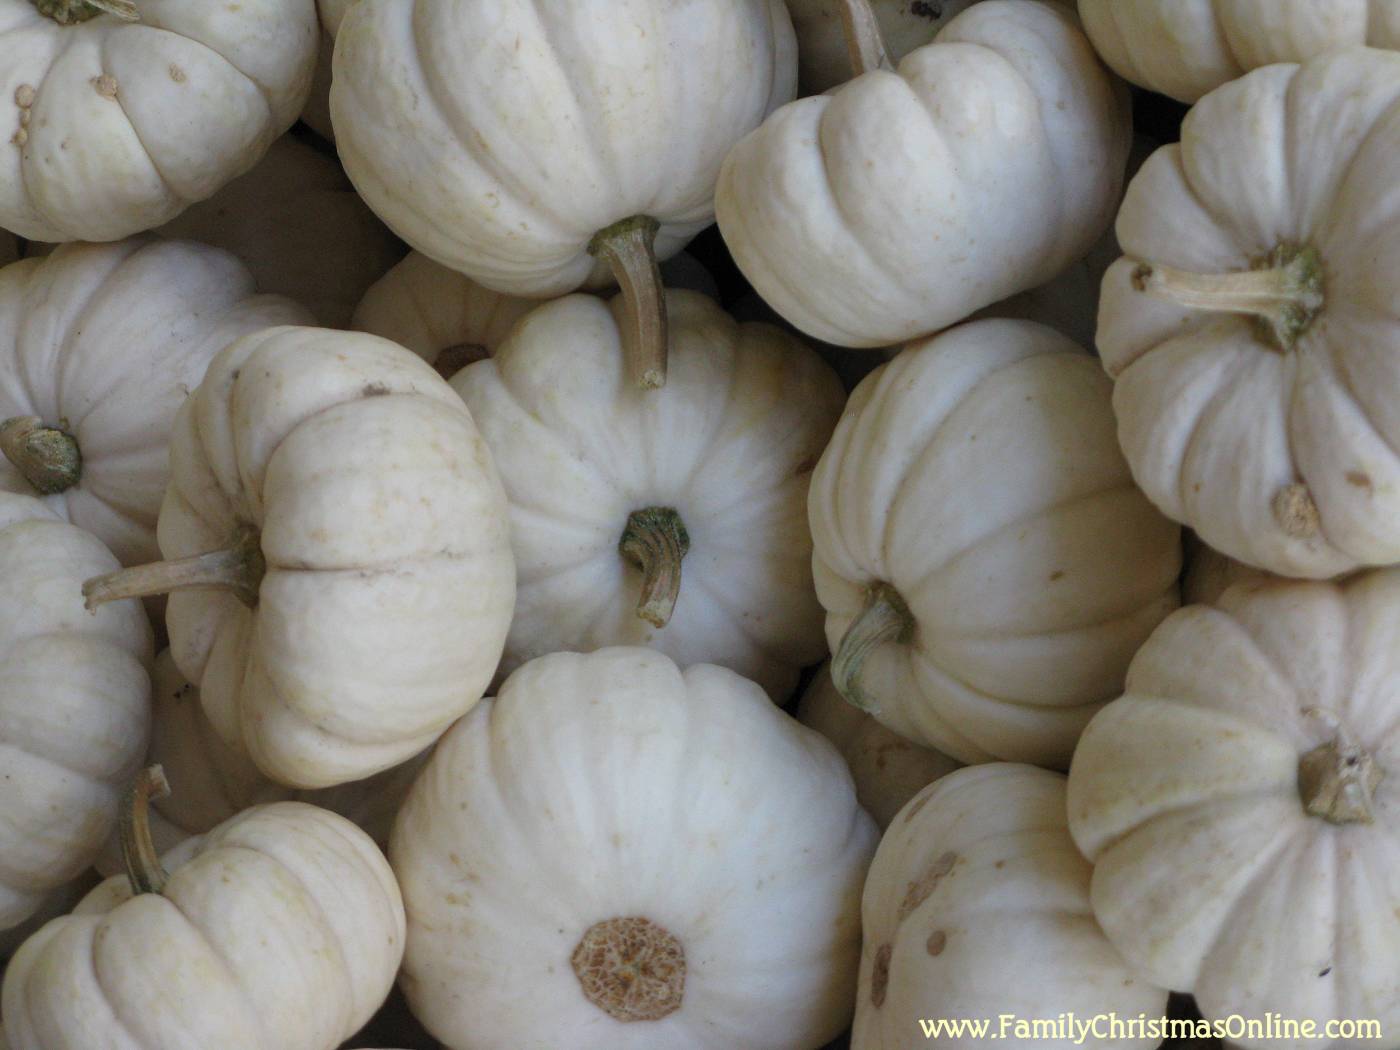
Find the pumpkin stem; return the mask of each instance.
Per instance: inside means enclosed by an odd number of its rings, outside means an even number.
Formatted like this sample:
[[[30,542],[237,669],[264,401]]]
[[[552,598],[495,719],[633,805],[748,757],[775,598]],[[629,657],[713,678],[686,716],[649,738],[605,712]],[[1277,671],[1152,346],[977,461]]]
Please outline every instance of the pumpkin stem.
[[[76,438],[62,429],[46,427],[38,417],[13,417],[0,424],[0,451],[36,491],[44,495],[59,494],[77,485],[82,475],[82,455]]]
[[[690,549],[689,535],[681,518],[675,508],[651,507],[633,512],[628,519],[619,543],[619,553],[643,573],[643,579],[637,615],[657,628],[663,628],[669,623],[679,596],[682,560]]]
[[[607,263],[622,292],[627,308],[623,331],[623,341],[632,372],[642,389],[654,389],[664,386],[666,379],[668,340],[667,312],[662,281],[654,249],[655,238],[660,226],[657,220],[648,216],[636,216],[623,220],[597,233],[589,245],[589,253]]]
[[[139,772],[125,794],[119,814],[119,839],[123,861],[133,894],[163,893],[169,877],[162,865],[151,834],[149,819],[150,802],[170,796],[170,787],[161,765],[152,765]]]
[[[1320,708],[1307,708],[1305,713],[1322,721],[1334,734],[1333,739],[1301,756],[1298,765],[1298,789],[1305,812],[1337,825],[1373,823],[1372,802],[1375,790],[1385,775],[1366,750],[1352,741],[1334,714]]]
[[[683,944],[665,928],[644,917],[631,916],[610,919],[594,924],[583,935],[571,956],[571,965],[586,999],[615,1020],[625,1023],[656,1021],[674,1013],[683,1003],[687,968]]]
[[[213,588],[231,590],[238,599],[251,608],[257,605],[259,587],[266,570],[257,530],[244,526],[235,535],[229,548],[181,559],[128,568],[88,580],[82,585],[87,609],[91,611],[108,602],[125,599],[149,597],[186,589]]]
[[[875,700],[867,694],[860,684],[860,677],[866,657],[876,648],[890,642],[904,644],[911,640],[915,624],[914,618],[903,598],[893,586],[884,582],[877,582],[868,588],[865,608],[851,623],[841,640],[833,657],[830,672],[835,687],[847,701],[862,710],[874,711]]]
[[[840,6],[840,14],[849,57],[854,75],[858,77],[872,71],[879,69],[890,71],[894,69],[883,40],[877,16],[869,0],[843,0]]]
[[[442,350],[434,360],[433,366],[444,379],[450,381],[456,374],[469,365],[491,357],[485,346],[477,344],[458,344]]]
[[[103,14],[109,14],[128,22],[139,21],[139,15],[133,0],[31,0],[40,13],[63,25],[71,25],[87,21]]]
[[[1320,254],[1314,247],[1285,245],[1279,247],[1249,271],[1204,275],[1153,264],[1141,264],[1131,277],[1136,290],[1190,308],[1249,315],[1258,318],[1281,351],[1290,351],[1325,307],[1325,280]]]

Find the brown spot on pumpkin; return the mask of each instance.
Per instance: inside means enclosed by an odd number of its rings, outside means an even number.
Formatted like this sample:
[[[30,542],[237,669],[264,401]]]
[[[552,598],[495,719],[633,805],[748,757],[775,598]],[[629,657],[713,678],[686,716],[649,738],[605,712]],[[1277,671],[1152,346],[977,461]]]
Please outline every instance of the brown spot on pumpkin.
[[[904,815],[904,822],[907,824],[913,821],[916,816],[924,807],[928,802],[930,797],[929,793],[925,793],[909,806]],[[1397,909],[1397,914],[1400,915],[1400,909]]]
[[[378,382],[374,382],[366,385],[362,388],[362,395],[367,398],[372,397],[385,396],[391,393],[390,389],[385,384]]]
[[[173,63],[168,66],[169,75],[172,81],[176,83],[184,83],[187,79],[187,75],[181,67]]]
[[[888,943],[880,946],[876,953],[871,980],[871,1003],[877,1009],[883,1006],[887,993],[892,952],[892,946]]]
[[[93,78],[91,81],[97,93],[104,98],[113,99],[117,97],[119,86],[118,79],[110,74],[103,74]]]
[[[1373,481],[1368,473],[1360,471],[1349,471],[1345,476],[1348,483],[1356,487],[1363,488],[1369,491],[1373,490]]]
[[[1318,977],[1323,978],[1327,977],[1332,971],[1332,967],[1328,966],[1319,972]]]
[[[28,109],[33,105],[37,97],[37,90],[31,85],[26,83],[18,86],[15,91],[14,98],[16,105],[22,109]]]
[[[940,955],[946,947],[947,941],[947,936],[945,932],[941,930],[935,930],[930,935],[926,943],[926,948],[929,955],[936,957]]]
[[[1056,570],[1050,574],[1048,578],[1050,582],[1055,582],[1064,578],[1066,574],[1063,570]]]
[[[1320,529],[1320,512],[1307,486],[1301,483],[1292,483],[1279,488],[1272,499],[1271,508],[1276,521],[1284,532],[1291,537],[1303,539],[1316,536]]]
[[[939,882],[952,871],[958,859],[958,855],[952,851],[947,851],[938,857],[922,876],[908,884],[905,896],[898,909],[897,921],[901,922],[926,901],[936,888]]]
[[[594,924],[584,934],[571,956],[571,964],[585,997],[595,1006],[616,1020],[626,1023],[659,1020],[679,1009],[683,1001],[686,967],[683,945],[669,931],[643,917],[619,917]]]
[[[21,127],[14,134],[11,139],[12,144],[19,146],[24,146],[28,140],[28,132],[25,128]]]

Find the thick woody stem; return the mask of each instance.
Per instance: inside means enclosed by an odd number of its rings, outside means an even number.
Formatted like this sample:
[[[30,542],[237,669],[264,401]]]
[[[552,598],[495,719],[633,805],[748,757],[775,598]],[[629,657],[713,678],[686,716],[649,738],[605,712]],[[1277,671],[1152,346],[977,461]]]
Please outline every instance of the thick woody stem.
[[[82,477],[82,455],[76,438],[60,428],[46,427],[39,417],[13,417],[0,424],[0,451],[36,491],[44,495],[59,494],[77,485]]]
[[[886,643],[904,644],[912,640],[915,624],[914,617],[899,592],[887,582],[877,582],[868,589],[866,603],[861,613],[852,621],[840,642],[831,664],[831,677],[838,691],[848,702],[865,711],[874,711],[876,700],[862,687],[861,678],[864,664],[869,654]]]
[[[259,587],[266,570],[257,532],[251,528],[242,528],[234,537],[229,548],[181,559],[130,568],[88,580],[82,587],[87,607],[90,611],[108,602],[132,598],[143,598],[187,589],[210,588],[230,590],[250,609],[257,605]]]
[[[627,307],[622,335],[630,370],[643,390],[663,387],[666,380],[668,340],[667,312],[663,285],[654,249],[655,238],[660,226],[659,221],[647,216],[635,216],[616,223],[595,235],[588,249],[591,254],[607,263],[620,288]]]
[[[1314,247],[1285,245],[1276,249],[1252,270],[1220,274],[1200,274],[1152,264],[1139,265],[1131,277],[1136,290],[1184,307],[1258,317],[1280,350],[1289,352],[1325,306],[1325,279],[1320,255]]]
[[[840,11],[847,48],[853,72],[857,77],[878,69],[890,70],[894,68],[885,46],[876,14],[868,0],[842,0]]]
[[[1373,823],[1373,794],[1385,774],[1365,749],[1351,741],[1336,716],[1327,711],[1313,708],[1306,712],[1323,721],[1335,734],[1332,740],[1302,755],[1298,765],[1298,789],[1305,812],[1337,825]]]
[[[119,839],[125,870],[134,894],[161,893],[168,881],[168,875],[162,865],[152,837],[149,822],[150,803],[170,795],[170,788],[161,765],[153,765],[139,772],[125,795],[119,814]]]
[[[63,25],[71,25],[87,21],[103,14],[109,14],[126,21],[139,21],[139,15],[133,0],[31,0],[40,13]]]
[[[651,507],[633,512],[628,519],[619,543],[619,552],[644,574],[637,615],[657,628],[663,628],[669,623],[679,596],[682,562],[690,547],[688,533],[678,512],[671,508]]]

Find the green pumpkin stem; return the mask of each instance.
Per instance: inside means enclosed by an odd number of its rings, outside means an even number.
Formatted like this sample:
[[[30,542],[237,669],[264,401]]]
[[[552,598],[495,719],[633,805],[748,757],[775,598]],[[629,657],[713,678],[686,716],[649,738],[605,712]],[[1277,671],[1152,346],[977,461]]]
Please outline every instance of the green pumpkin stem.
[[[76,438],[61,428],[46,427],[38,417],[13,417],[0,424],[0,451],[39,494],[46,495],[60,494],[77,485],[82,477],[82,455]]]
[[[637,616],[658,628],[663,628],[669,623],[679,596],[683,560],[690,548],[689,536],[681,517],[673,508],[651,507],[633,512],[629,517],[619,543],[619,553],[643,573],[643,582],[637,610]]]
[[[630,370],[641,388],[653,389],[664,386],[666,380],[668,341],[668,323],[664,289],[654,248],[655,238],[661,226],[657,220],[648,216],[635,216],[616,223],[595,235],[587,250],[608,265],[621,290],[626,306],[622,335]]]
[[[139,14],[133,0],[31,0],[35,7],[40,13],[63,25],[72,25],[87,21],[104,14],[112,15],[124,21],[132,22],[139,21]]]
[[[830,671],[834,685],[842,696],[853,705],[867,712],[875,711],[876,701],[862,685],[861,678],[865,661],[872,651],[887,643],[906,644],[913,638],[915,620],[906,602],[893,586],[884,582],[876,582],[868,588],[864,608],[848,627],[832,659]]]
[[[841,0],[840,12],[847,49],[854,75],[858,77],[877,69],[889,71],[894,69],[886,48],[876,14],[869,0]]]
[[[151,834],[148,809],[153,801],[169,796],[170,788],[161,765],[154,765],[144,769],[137,774],[124,796],[119,814],[119,839],[123,861],[133,894],[158,894],[163,892],[169,877],[162,865]]]
[[[108,602],[133,598],[142,598],[190,589],[222,589],[231,591],[249,608],[257,607],[259,589],[266,567],[256,530],[245,527],[237,532],[228,548],[186,558],[133,567],[90,579],[82,585],[87,608],[91,611]]]

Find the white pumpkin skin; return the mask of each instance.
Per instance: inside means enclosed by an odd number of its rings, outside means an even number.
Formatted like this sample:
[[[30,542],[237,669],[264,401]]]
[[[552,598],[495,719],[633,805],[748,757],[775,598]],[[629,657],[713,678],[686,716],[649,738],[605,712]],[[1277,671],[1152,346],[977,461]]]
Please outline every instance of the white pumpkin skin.
[[[1005,759],[1064,768],[1081,729],[1101,704],[1118,694],[1132,653],[1178,603],[1179,531],[1135,489],[1114,435],[1109,386],[1093,358],[1059,334],[1028,321],[975,321],[908,348],[857,387],[813,478],[809,501],[817,592],[826,610],[834,676],[841,687],[843,651],[850,652],[851,685],[842,689],[899,735],[968,763]],[[868,603],[886,590],[889,585],[908,608],[899,630],[865,649],[842,643],[857,618],[869,626]]]
[[[115,240],[160,226],[253,166],[274,140],[293,123],[307,96],[319,41],[314,0],[242,0],[236,5],[166,0],[136,0],[137,21],[128,23],[108,14],[66,26],[40,12],[31,0],[0,0],[0,25],[7,31],[0,47],[0,110],[5,118],[0,164],[0,225],[29,239],[50,242]]]
[[[1029,766],[997,763],[957,771],[924,789],[903,809],[881,843],[867,878],[862,906],[864,939],[852,1050],[901,1050],[917,1044],[920,1018],[991,1019],[996,1034],[999,1018],[1052,1019],[1069,1012],[1084,1021],[1112,1013],[1123,1019],[1164,1015],[1168,992],[1136,977],[1099,928],[1090,905],[1090,865],[1079,855],[1066,827],[1064,776]],[[1090,1037],[1082,1045],[1093,1048],[1153,1048],[1157,1041]],[[1012,1050],[1069,1044],[1007,1032],[1000,1041]],[[927,1041],[931,1047],[973,1047],[980,1041],[943,1035]]]
[[[172,441],[173,473],[158,525],[161,550],[169,561],[229,549],[232,542],[260,555],[266,568],[260,579],[247,561],[250,606],[228,589],[181,590],[170,596],[167,618],[174,660],[188,679],[200,685],[202,708],[226,745],[246,751],[263,775],[291,787],[318,788],[362,779],[417,755],[480,697],[495,670],[513,607],[514,579],[504,496],[488,451],[460,399],[426,364],[406,350],[372,336],[304,328],[274,328],[238,341],[223,351],[177,417]]]
[[[1400,884],[1396,860],[1400,743],[1395,730],[1394,684],[1400,676],[1400,571],[1381,569],[1340,584],[1277,582],[1239,583],[1211,605],[1186,607],[1163,623],[1133,661],[1124,697],[1107,706],[1084,732],[1069,778],[1069,825],[1080,850],[1094,863],[1092,905],[1104,931],[1139,973],[1160,984],[1194,994],[1204,1017],[1369,1018],[1388,1033],[1400,1025]],[[1373,762],[1382,777],[1328,803],[1325,790],[1309,790],[1308,764],[1322,760],[1357,774]],[[1327,1040],[1293,1041],[1283,1037],[1270,1041],[1237,1040],[1244,1046],[1326,1048]],[[1333,823],[1350,817],[1345,805],[1368,797],[1371,822]],[[1360,747],[1349,755],[1338,744]]]
[[[196,240],[231,252],[247,265],[261,291],[286,295],[309,308],[321,326],[348,327],[354,309],[368,288],[403,255],[402,246],[356,194],[337,161],[294,137],[282,136],[251,171],[230,183],[209,200],[195,205],[158,231],[164,236]]]
[[[657,219],[656,255],[667,259],[713,220],[714,187],[721,162],[731,145],[796,92],[795,42],[782,0],[730,0],[678,5],[662,0],[589,0],[541,6],[521,0],[365,0],[350,7],[336,37],[331,107],[341,158],[360,193],[396,233],[421,252],[495,290],[533,297],[557,296],[580,288],[599,267],[588,249],[595,234],[636,215]]]
[[[758,682],[780,703],[792,692],[799,670],[823,656],[822,614],[811,580],[811,541],[804,510],[811,471],[838,418],[845,396],[835,375],[798,340],[766,325],[737,326],[716,304],[695,292],[669,292],[671,378],[661,391],[639,391],[628,376],[621,338],[622,301],[574,295],[538,308],[521,321],[493,358],[469,366],[452,380],[495,455],[511,504],[511,531],[518,569],[518,600],[502,665],[505,674],[530,659],[557,651],[589,651],[611,645],[650,645],[682,664],[717,663]],[[662,626],[642,615],[644,572],[619,549],[635,516],[656,508],[675,512],[688,539],[674,611]]]
[[[401,896],[386,860],[366,835],[343,818],[300,802],[282,802],[249,810],[164,858],[170,877],[162,892],[132,895],[126,875],[106,881],[69,916],[51,922],[19,949],[4,978],[3,1009],[11,1050],[92,1050],[102,1046],[129,1050],[326,1050],[339,1045],[368,1021],[389,992],[403,952],[405,921]]]
[[[1362,45],[1400,49],[1400,9],[1390,0],[1205,0],[1188,4],[1173,0],[1079,0],[1079,12],[1086,30],[1102,57],[1117,73],[1132,82],[1191,104],[1208,92],[1261,66],[1306,60],[1329,51]]]
[[[852,79],[853,72],[843,31],[839,0],[786,0],[798,42],[800,88],[803,94],[819,94]],[[931,42],[941,27],[977,0],[871,0],[890,58],[896,62],[909,52]]]
[[[961,763],[935,750],[919,747],[894,733],[842,697],[831,680],[828,667],[823,665],[803,695],[796,712],[799,721],[822,734],[836,746],[848,764],[861,806],[871,815],[882,830],[887,829],[901,808],[927,785],[959,768]]]
[[[1039,0],[982,0],[945,26],[934,43],[907,54],[896,72],[876,68],[829,95],[803,99],[780,110],[732,150],[721,173],[716,200],[720,228],[737,264],[764,299],[798,329],[825,342],[852,347],[881,347],[937,331],[996,301],[1044,283],[1086,254],[1108,226],[1120,191],[1131,138],[1127,90],[1101,66],[1069,9]]]
[[[776,709],[756,686],[721,668],[701,664],[682,673],[663,655],[641,648],[616,648],[589,654],[552,654],[522,668],[442,740],[399,815],[389,853],[409,911],[409,944],[402,983],[414,1013],[436,1037],[458,1050],[570,1048],[582,1050],[816,1050],[848,1022],[859,945],[858,896],[878,833],[855,799],[850,777],[832,746]],[[625,919],[648,920],[652,958],[637,958],[645,975],[629,1003],[589,993],[587,966],[575,969],[576,950]]]
[[[1327,578],[1363,566],[1400,562],[1400,354],[1400,326],[1386,320],[1400,239],[1400,202],[1390,194],[1392,158],[1400,148],[1400,126],[1393,122],[1400,53],[1359,50],[1254,72],[1206,96],[1185,118],[1181,143],[1163,148],[1148,161],[1130,187],[1116,227],[1125,255],[1105,276],[1097,342],[1106,368],[1116,380],[1114,398],[1121,442],[1139,484],[1164,513],[1192,528],[1208,545],[1239,561],[1288,577]],[[1245,313],[1245,300],[1228,286],[1268,282],[1280,307],[1294,312],[1277,326]]]
[[[115,245],[64,245],[45,259],[28,259],[0,271],[0,421],[37,416],[45,427],[65,429],[76,440],[82,461],[77,484],[43,498],[52,511],[97,536],[127,565],[158,559],[155,524],[170,474],[170,431],[175,414],[218,350],[239,337],[272,325],[310,321],[309,314],[288,299],[254,294],[254,280],[236,259],[224,252],[197,244],[135,237]],[[10,460],[0,455],[0,489],[39,496],[38,490]]]
[[[6,815],[0,834],[0,930],[16,926],[40,909],[46,897],[90,866],[116,823],[118,797],[144,756],[150,724],[151,629],[141,606],[134,602],[118,603],[91,616],[83,607],[81,588],[85,578],[118,568],[115,558],[93,536],[61,521],[41,503],[28,497],[0,492],[0,807]]]

